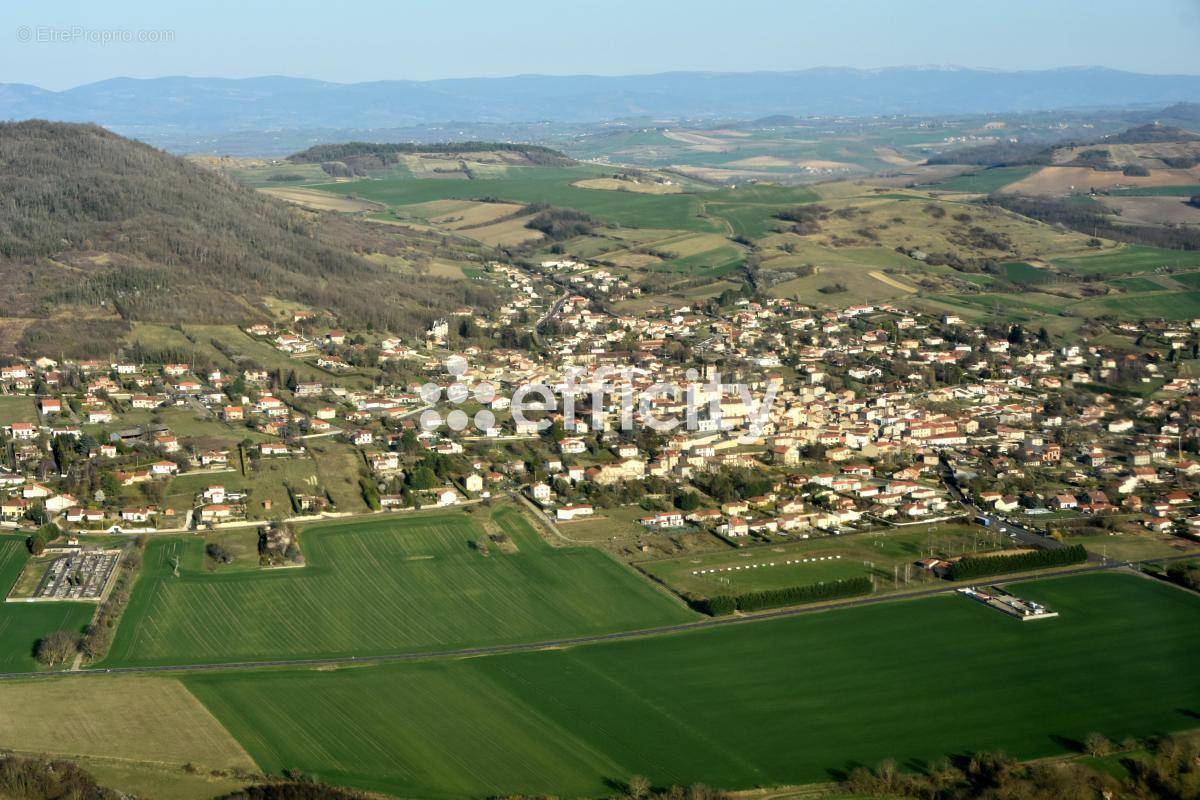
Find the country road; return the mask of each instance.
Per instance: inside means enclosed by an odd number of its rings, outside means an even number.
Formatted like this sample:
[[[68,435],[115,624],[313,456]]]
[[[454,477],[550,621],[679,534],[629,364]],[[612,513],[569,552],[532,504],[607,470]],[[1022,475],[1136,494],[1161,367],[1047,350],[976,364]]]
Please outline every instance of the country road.
[[[73,671],[0,673],[0,680],[130,674],[213,671],[231,671],[274,668],[320,667],[383,664],[484,656],[535,651],[607,642],[633,640],[686,632],[749,624],[772,620],[954,593],[959,584],[881,595],[875,595],[816,605],[795,607],[735,616],[702,619],[673,625],[522,643],[467,648],[362,656],[284,659],[262,661],[140,666],[106,668],[89,668]],[[1064,577],[1133,567],[1133,562],[1112,562],[1016,576],[1000,576],[986,583],[997,585],[1036,579]],[[1196,558],[1192,554],[1162,559],[1152,559],[1155,564]]]

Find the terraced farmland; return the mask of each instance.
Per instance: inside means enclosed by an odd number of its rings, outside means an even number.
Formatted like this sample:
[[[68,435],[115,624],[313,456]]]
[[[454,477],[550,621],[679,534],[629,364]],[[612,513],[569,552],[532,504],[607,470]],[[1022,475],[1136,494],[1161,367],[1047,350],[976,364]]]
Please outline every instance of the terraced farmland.
[[[31,671],[38,668],[32,654],[36,643],[41,637],[58,630],[81,631],[89,622],[95,609],[95,604],[79,602],[48,602],[44,603],[0,603],[0,672],[13,671]],[[23,536],[0,536],[0,596],[6,596],[17,580],[28,557]]]
[[[1061,612],[1054,620],[1024,624],[957,595],[563,650],[335,671],[231,672],[187,676],[184,683],[213,711],[265,770],[299,769],[329,780],[405,796],[492,796],[506,794],[606,795],[632,774],[645,774],[656,785],[699,781],[728,789],[827,781],[839,770],[892,757],[903,766],[974,750],[1001,749],[1022,759],[1058,754],[1093,730],[1115,739],[1192,727],[1200,704],[1200,629],[1195,624],[1200,598],[1173,587],[1130,575],[1100,574],[1020,584],[1016,590]]]
[[[692,614],[643,580],[600,553],[589,549],[554,549],[544,544],[514,508],[496,510],[488,530],[508,533],[518,550],[508,555],[492,545],[486,554],[473,545],[484,536],[485,511],[386,518],[365,522],[320,525],[302,532],[301,542],[309,564],[305,568],[212,574],[202,569],[203,544],[199,537],[153,540],[146,549],[145,566],[105,666],[250,661],[300,657],[365,655],[518,642],[659,625],[691,619]],[[174,558],[180,558],[179,576],[174,575]]]

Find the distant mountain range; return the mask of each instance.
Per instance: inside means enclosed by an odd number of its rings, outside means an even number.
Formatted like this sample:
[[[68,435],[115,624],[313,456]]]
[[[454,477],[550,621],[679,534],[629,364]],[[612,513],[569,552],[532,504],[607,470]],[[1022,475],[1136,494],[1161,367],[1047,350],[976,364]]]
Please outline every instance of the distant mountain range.
[[[824,68],[792,72],[721,73],[681,72],[631,76],[524,76],[423,81],[384,81],[344,84],[285,77],[234,79],[171,77],[152,79],[116,78],[57,92],[23,84],[0,84],[0,120],[39,118],[63,121],[91,121],[130,135],[172,131],[211,133],[281,129],[375,129],[439,123],[456,120],[497,123],[538,121],[589,122],[635,117],[666,119],[751,119],[775,115],[815,116],[934,115],[1147,106],[1200,101],[1200,76],[1138,74],[1098,68],[1011,72],[966,69],[908,67],[871,70]]]

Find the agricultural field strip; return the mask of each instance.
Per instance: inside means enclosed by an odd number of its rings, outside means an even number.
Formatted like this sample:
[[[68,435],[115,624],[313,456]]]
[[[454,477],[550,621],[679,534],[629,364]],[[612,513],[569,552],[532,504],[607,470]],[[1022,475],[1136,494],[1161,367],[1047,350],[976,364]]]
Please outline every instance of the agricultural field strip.
[[[202,543],[197,539],[156,540],[148,547],[143,571],[105,667],[130,667],[182,663],[246,662],[384,655],[405,651],[427,651],[453,644],[483,646],[535,641],[690,620],[693,614],[606,556],[589,550],[549,548],[514,512],[499,511],[494,519],[518,545],[518,552],[482,554],[468,545],[482,534],[467,515],[376,518],[368,522],[319,526],[302,533],[302,546],[309,563],[304,569],[269,572],[206,573],[198,568]],[[181,575],[173,576],[174,558],[180,558]]]
[[[728,617],[695,619],[688,622],[651,627],[528,642],[451,649],[384,653],[365,655],[281,658],[245,661],[185,662],[143,665],[84,668],[70,674],[74,676],[101,676],[107,674],[180,673],[199,673],[213,671],[239,671],[294,667],[324,667],[430,661],[552,650],[582,645],[649,638],[701,629],[735,626],[874,605],[954,594],[955,588],[938,586],[934,588],[869,596],[842,601],[785,608]],[[1109,563],[1047,571],[1041,577],[1066,577],[1127,569],[1125,563]],[[55,677],[57,673],[34,673],[27,672],[0,672],[0,680]],[[988,583],[996,585],[1032,580],[1037,576],[1015,574],[990,579]],[[1153,563],[1163,564],[1196,559],[1194,554],[1150,559]]]
[[[1124,574],[1023,581],[1016,591],[1061,613],[1053,622],[1028,627],[961,598],[947,597],[774,622],[760,628],[693,631],[657,639],[473,659],[333,671],[223,672],[184,676],[184,681],[269,772],[286,766],[316,772],[322,779],[400,795],[441,796],[556,793],[569,796],[603,794],[605,780],[643,773],[659,784],[696,781],[732,788],[827,781],[831,770],[892,757],[905,764],[970,750],[1001,748],[1021,759],[1057,755],[1092,729],[1114,738],[1188,728],[1200,696],[1192,678],[1200,660],[1194,617],[1200,598],[1149,578]],[[1046,674],[1067,676],[1048,704]],[[1123,647],[1096,647],[1106,635],[1124,643]]]

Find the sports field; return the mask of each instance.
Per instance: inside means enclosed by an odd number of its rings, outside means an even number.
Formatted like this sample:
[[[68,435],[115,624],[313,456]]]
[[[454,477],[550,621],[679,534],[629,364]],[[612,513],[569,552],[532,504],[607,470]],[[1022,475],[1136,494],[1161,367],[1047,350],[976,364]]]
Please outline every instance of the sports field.
[[[529,641],[673,623],[693,618],[692,614],[643,579],[592,549],[555,549],[545,545],[515,508],[498,508],[488,523],[486,509],[472,515],[456,512],[382,518],[365,522],[320,525],[303,531],[300,542],[309,565],[303,568],[262,571],[207,572],[203,567],[203,540],[199,537],[157,539],[148,544],[143,570],[105,666],[246,661],[302,657],[365,655]],[[485,537],[486,533],[506,533],[518,547],[513,554],[492,545],[485,555],[474,543]],[[180,574],[176,578],[172,559],[180,558]]]
[[[331,781],[408,796],[476,796],[508,794],[606,795],[632,774],[645,774],[657,785],[699,781],[728,789],[828,781],[841,770],[891,757],[908,767],[948,754],[998,748],[1023,759],[1060,753],[1093,730],[1115,739],[1192,727],[1200,707],[1200,626],[1200,597],[1133,575],[1098,574],[1021,584],[1018,591],[1061,612],[1057,619],[1025,624],[955,595],[586,647],[474,659],[338,670],[207,673],[187,676],[184,681],[267,771],[296,768]]]
[[[892,588],[894,575],[903,582],[906,566],[924,557],[935,556],[945,558],[1007,546],[1008,538],[978,526],[949,523],[872,533],[856,533],[837,536],[825,536],[784,544],[641,562],[637,566],[680,593],[691,592],[706,596],[741,593],[806,585],[864,576],[875,577],[878,591]],[[911,572],[912,585],[940,580],[914,567]]]
[[[44,603],[0,603],[0,672],[36,670],[38,666],[32,655],[37,641],[43,636],[58,630],[81,631],[90,621],[96,605],[89,603],[66,602],[48,602]],[[0,599],[7,595],[17,580],[29,555],[22,535],[0,535]]]

